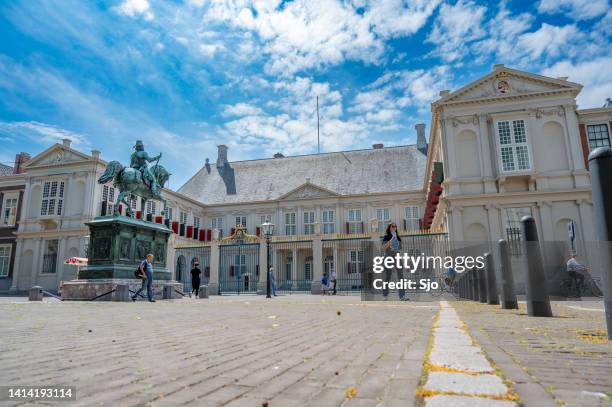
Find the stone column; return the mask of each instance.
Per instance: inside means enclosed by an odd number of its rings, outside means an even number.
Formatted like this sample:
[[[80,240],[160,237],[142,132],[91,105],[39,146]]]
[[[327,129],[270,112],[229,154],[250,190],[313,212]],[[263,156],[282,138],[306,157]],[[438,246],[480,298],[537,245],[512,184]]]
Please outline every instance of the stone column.
[[[63,264],[67,250],[66,245],[67,247],[67,237],[60,237],[58,244],[58,260],[56,278],[56,284],[59,290],[61,282],[63,278],[64,264]]]
[[[36,237],[35,240],[35,247],[33,255],[32,264],[31,276],[30,283],[30,287],[37,285],[37,275],[40,271],[42,252],[43,248],[42,245],[43,241],[42,237]]]
[[[313,275],[311,287],[311,294],[321,294],[321,280],[323,272],[323,252],[321,234],[315,234],[313,237],[313,244],[312,248],[313,256]]]
[[[220,254],[219,245],[218,241],[211,242],[210,263],[210,267],[209,290],[209,295],[217,295],[219,291],[220,260]]]
[[[17,238],[16,242],[15,255],[15,259],[13,267],[11,286],[9,290],[10,293],[16,293],[18,290],[18,278],[20,274],[21,260],[23,248],[23,239]]]
[[[490,241],[493,242],[498,240],[502,238],[501,233],[500,218],[499,207],[494,204],[490,204],[485,206],[486,210],[487,210],[488,224],[489,233],[490,237]],[[490,247],[493,247],[492,243]]]
[[[292,281],[292,289],[296,289],[298,288],[297,283],[297,275],[298,255],[299,251],[295,248],[293,248],[292,251],[292,267],[291,271]]]
[[[579,125],[575,109],[576,109],[576,105],[563,105],[563,111],[566,121],[566,128],[569,140],[565,140],[569,143],[571,154],[571,160],[575,185],[577,188],[584,187],[590,187],[590,180],[582,152],[579,131]]]

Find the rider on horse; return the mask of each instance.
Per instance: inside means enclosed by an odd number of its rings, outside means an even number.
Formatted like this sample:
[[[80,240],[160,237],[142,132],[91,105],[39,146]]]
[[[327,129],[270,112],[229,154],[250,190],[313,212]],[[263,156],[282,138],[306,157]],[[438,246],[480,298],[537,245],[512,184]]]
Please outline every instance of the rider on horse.
[[[155,195],[159,195],[160,191],[160,187],[155,176],[152,173],[148,166],[148,163],[157,160],[161,157],[161,153],[155,157],[149,157],[148,153],[144,149],[144,145],[141,140],[137,140],[134,147],[136,151],[132,153],[130,167],[137,169],[142,173],[143,180]]]

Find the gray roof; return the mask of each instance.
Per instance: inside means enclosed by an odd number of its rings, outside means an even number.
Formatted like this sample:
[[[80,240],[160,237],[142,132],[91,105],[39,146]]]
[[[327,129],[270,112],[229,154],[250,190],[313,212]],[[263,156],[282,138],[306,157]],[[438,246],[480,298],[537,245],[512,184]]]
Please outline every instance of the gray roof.
[[[0,176],[6,176],[13,175],[13,168],[12,166],[8,166],[0,163]]]
[[[340,195],[353,195],[371,193],[418,191],[422,189],[427,156],[414,145],[375,149],[359,150],[277,158],[230,162],[220,169],[214,163],[206,165],[179,189],[179,193],[205,204],[244,203],[258,201],[277,200],[307,183],[311,189],[322,188],[323,195],[328,191]]]

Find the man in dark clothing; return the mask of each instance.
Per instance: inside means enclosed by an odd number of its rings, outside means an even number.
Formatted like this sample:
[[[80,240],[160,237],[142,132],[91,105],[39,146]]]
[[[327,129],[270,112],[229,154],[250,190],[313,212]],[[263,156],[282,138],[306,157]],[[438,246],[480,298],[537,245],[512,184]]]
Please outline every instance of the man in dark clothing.
[[[132,296],[132,301],[136,301],[137,296],[144,290],[145,286],[147,290],[147,294],[149,302],[155,302],[152,292],[153,270],[152,265],[154,257],[153,254],[147,254],[146,259],[141,262],[139,266],[139,269],[142,280],[142,284],[140,289]]]
[[[195,293],[196,298],[197,297],[199,293],[201,271],[199,267],[199,263],[197,261],[195,264],[194,262],[194,267],[191,271],[191,275],[192,289],[190,296],[191,298],[191,294]]]
[[[397,231],[397,226],[394,222],[390,222],[386,228],[382,241],[382,247],[384,251],[385,257],[394,257],[401,249],[401,238]],[[398,278],[397,281],[403,280],[403,270],[394,266],[390,268],[386,268],[385,273],[385,281],[387,282],[391,281],[392,272],[395,270]],[[399,291],[399,297],[401,301],[408,301],[408,297],[406,295],[405,291],[402,287]],[[389,292],[388,285],[383,290],[383,295],[385,300],[387,299]]]

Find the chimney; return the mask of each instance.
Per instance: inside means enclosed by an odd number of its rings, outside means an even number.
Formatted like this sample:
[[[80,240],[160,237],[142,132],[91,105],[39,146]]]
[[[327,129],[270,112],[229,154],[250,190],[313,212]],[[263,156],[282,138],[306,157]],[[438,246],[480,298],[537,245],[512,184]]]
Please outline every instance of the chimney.
[[[496,70],[500,70],[504,68],[506,66],[503,64],[494,64],[493,67],[494,72]]]
[[[557,77],[558,80],[567,81],[568,77],[566,76],[561,76]]]
[[[450,94],[450,91],[448,90],[442,90],[439,92],[439,96],[442,97],[444,97]]]
[[[612,107],[612,98],[606,98],[606,102],[605,102],[603,107]]]
[[[205,161],[205,167],[208,174],[210,174],[211,170],[209,159],[210,158],[206,158]]]
[[[275,153],[273,157],[276,158],[283,158],[285,157],[282,153],[278,152],[276,153]]]
[[[98,150],[92,150],[91,153],[92,158],[95,159],[99,159],[100,155],[100,151]]]
[[[216,164],[217,168],[224,168],[228,162],[227,159],[227,155],[228,147],[225,145],[218,145],[218,156]]]
[[[381,149],[385,146],[384,145],[383,143],[375,143],[377,144],[373,144],[372,147],[374,149]]]
[[[28,153],[24,152],[20,152],[22,153],[16,154],[15,161],[13,169],[13,173],[16,174],[21,174],[23,171],[23,166],[31,157]]]
[[[418,149],[425,154],[427,153],[427,140],[425,134],[425,126],[427,126],[423,123],[419,123],[414,126],[416,127],[415,128],[417,133],[417,149]]]
[[[70,148],[71,144],[71,142],[72,140],[68,138],[64,138],[63,140],[62,138],[62,142],[63,146]]]

